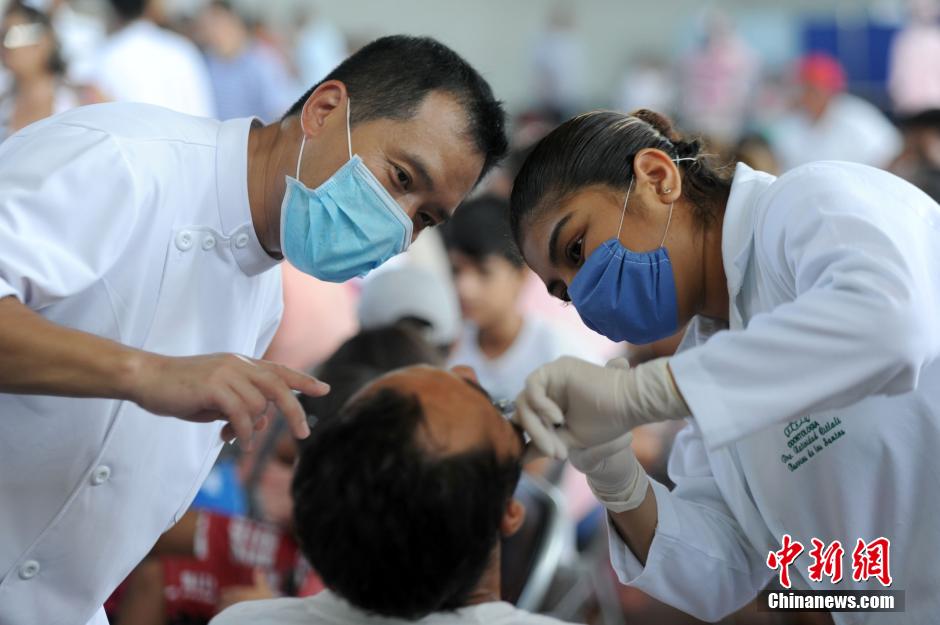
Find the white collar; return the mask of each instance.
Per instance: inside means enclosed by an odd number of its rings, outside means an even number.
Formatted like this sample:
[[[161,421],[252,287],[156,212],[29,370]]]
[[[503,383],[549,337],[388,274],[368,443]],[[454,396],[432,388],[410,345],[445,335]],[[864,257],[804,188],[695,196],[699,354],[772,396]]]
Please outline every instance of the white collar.
[[[755,170],[742,163],[738,163],[735,169],[730,193],[724,215],[722,231],[722,256],[728,287],[729,297],[733,300],[740,290],[753,246],[753,232],[755,207],[762,195],[777,177]]]
[[[222,122],[219,126],[216,154],[216,167],[217,195],[220,217],[223,233],[227,236],[231,236],[235,230],[240,229],[249,237],[247,245],[242,247],[232,246],[232,252],[237,263],[246,275],[253,276],[263,272],[277,265],[280,261],[270,256],[263,248],[256,234],[252,219],[248,193],[248,140],[249,130],[256,119],[244,118]]]

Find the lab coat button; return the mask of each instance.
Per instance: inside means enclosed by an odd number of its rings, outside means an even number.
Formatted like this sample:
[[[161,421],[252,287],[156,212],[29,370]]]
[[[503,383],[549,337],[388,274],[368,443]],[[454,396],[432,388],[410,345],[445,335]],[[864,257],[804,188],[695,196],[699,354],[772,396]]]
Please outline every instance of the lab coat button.
[[[41,568],[38,562],[34,560],[27,560],[20,566],[18,574],[22,580],[28,580],[36,576]]]
[[[96,486],[102,484],[108,480],[111,473],[111,469],[106,465],[101,465],[93,471],[91,480],[92,484]]]
[[[209,251],[214,248],[216,244],[216,240],[214,236],[208,235],[203,239],[202,246],[203,250]]]
[[[245,247],[249,241],[249,236],[245,233],[240,233],[235,239],[235,246],[240,249]]]
[[[178,233],[175,240],[175,243],[178,249],[182,251],[188,251],[193,246],[193,235],[189,230],[185,230]]]

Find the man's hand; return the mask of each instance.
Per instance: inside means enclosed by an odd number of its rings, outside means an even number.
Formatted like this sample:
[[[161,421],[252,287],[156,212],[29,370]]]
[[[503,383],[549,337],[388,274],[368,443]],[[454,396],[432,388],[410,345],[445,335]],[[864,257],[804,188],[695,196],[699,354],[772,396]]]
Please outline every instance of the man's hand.
[[[329,386],[308,375],[278,364],[233,354],[217,354],[188,357],[170,357],[140,352],[140,357],[129,378],[127,397],[149,412],[196,422],[228,421],[221,434],[225,441],[236,437],[249,449],[253,432],[264,428],[268,420],[265,415],[271,403],[285,416],[293,435],[304,439],[310,432],[305,413],[293,391],[299,391],[310,396],[320,396],[329,392]]]
[[[526,430],[536,446],[548,455],[560,459],[567,457],[569,444],[584,449],[600,446],[618,439],[638,425],[664,420],[689,417],[689,411],[674,385],[665,358],[656,359],[631,369],[621,358],[603,367],[572,357],[565,356],[538,369],[527,378],[525,388],[516,401],[516,419]]]
[[[253,430],[263,429],[268,420],[264,415],[270,405],[277,407],[285,416],[294,435],[305,438],[309,433],[304,412],[292,389],[313,396],[324,395],[330,387],[309,376],[281,365],[230,354],[184,357],[168,357],[145,352],[107,339],[50,322],[11,296],[0,298],[0,393],[8,393],[107,398],[133,401],[150,412],[200,422],[228,420],[222,434],[226,441],[236,436],[249,447]]]

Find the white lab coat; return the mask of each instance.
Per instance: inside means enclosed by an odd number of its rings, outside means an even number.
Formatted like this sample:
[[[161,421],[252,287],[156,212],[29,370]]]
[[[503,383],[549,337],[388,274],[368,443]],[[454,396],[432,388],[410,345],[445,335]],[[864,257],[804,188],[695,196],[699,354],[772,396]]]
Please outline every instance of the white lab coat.
[[[858,539],[890,538],[891,589],[906,590],[906,613],[833,613],[835,623],[933,624],[940,613],[940,453],[940,207],[919,190],[886,172],[853,163],[821,162],[798,168],[778,179],[738,164],[724,222],[722,249],[730,296],[730,331],[716,331],[716,322],[697,318],[670,367],[694,417],[676,440],[669,467],[675,490],[653,483],[660,521],[644,568],[612,530],[611,555],[620,579],[705,620],[716,620],[749,602],[776,573],[764,564],[770,550],[779,550],[782,534],[789,533],[806,548],[789,571],[796,588],[880,589],[878,581],[852,582],[852,552]],[[808,581],[812,537],[827,543],[839,539],[845,549],[843,582],[836,585]]]
[[[149,105],[107,104],[77,109],[26,128],[0,145],[0,297],[14,296],[50,321],[157,353],[177,356],[230,351],[260,357],[273,336],[281,313],[280,273],[255,236],[247,198],[247,145],[250,120],[218,121],[187,116]],[[219,452],[221,423],[199,424],[148,414],[133,403],[110,400],[0,394],[0,625],[80,625],[94,616],[103,623],[102,602],[187,508]]]

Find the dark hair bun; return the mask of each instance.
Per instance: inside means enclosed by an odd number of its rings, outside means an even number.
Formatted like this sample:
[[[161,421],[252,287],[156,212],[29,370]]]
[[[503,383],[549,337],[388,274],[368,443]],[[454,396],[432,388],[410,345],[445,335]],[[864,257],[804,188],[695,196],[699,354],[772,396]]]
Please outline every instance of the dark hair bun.
[[[666,116],[650,109],[640,109],[630,114],[633,116],[649,124],[672,142],[677,143],[683,139],[673,127],[671,120]]]
[[[699,156],[703,147],[701,140],[695,138],[687,140],[674,128],[670,119],[664,115],[648,109],[640,109],[631,114],[633,116],[647,123],[672,142],[675,147],[675,156],[678,158],[695,158]]]

